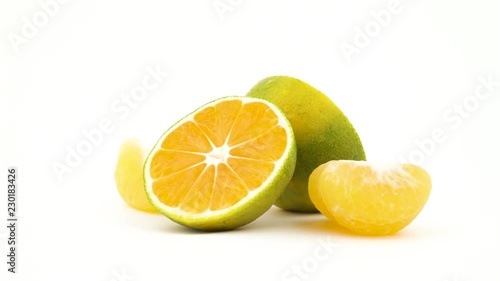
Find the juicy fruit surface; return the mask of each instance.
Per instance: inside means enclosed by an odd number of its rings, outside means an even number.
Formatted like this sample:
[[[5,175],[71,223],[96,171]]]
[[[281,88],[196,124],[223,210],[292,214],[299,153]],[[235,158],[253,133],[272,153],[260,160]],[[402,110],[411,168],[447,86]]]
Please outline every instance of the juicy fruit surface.
[[[144,152],[140,143],[136,138],[124,141],[120,148],[119,155],[115,170],[115,180],[119,193],[125,202],[130,206],[135,209],[147,212],[158,212],[151,204],[147,198],[144,187],[143,176],[143,166],[145,158]]]
[[[245,97],[227,97],[212,102],[198,109],[184,118],[172,127],[162,136],[149,155],[144,168],[146,190],[150,200],[161,212],[174,221],[189,227],[205,230],[220,230],[234,228],[249,223],[269,209],[280,194],[292,176],[295,165],[296,153],[293,132],[285,116],[275,107],[266,101]]]
[[[320,166],[311,174],[309,184],[309,193],[312,200],[319,210],[326,216],[340,225],[356,233],[367,235],[387,235],[395,233],[411,223],[423,208],[430,194],[431,188],[431,178],[425,170],[417,166],[409,164],[403,164],[388,166],[374,165],[364,161],[331,161]]]
[[[311,201],[308,194],[308,182],[311,172],[320,165],[331,160],[347,159],[354,160],[365,160],[366,156],[359,136],[345,115],[326,95],[304,82],[295,78],[283,76],[272,76],[261,81],[250,90],[247,96],[260,98],[270,101],[282,110],[292,125],[297,144],[297,162],[295,172],[292,179],[285,190],[275,204],[279,207],[287,210],[305,212],[317,212],[316,208]]]

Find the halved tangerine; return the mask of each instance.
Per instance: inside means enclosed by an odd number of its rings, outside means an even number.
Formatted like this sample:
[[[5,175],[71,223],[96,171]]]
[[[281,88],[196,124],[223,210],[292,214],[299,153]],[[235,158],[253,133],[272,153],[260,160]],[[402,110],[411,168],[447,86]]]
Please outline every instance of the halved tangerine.
[[[188,227],[205,230],[222,230],[235,228],[253,221],[270,208],[289,182],[295,168],[296,148],[292,129],[284,114],[275,106],[264,100],[247,97],[226,97],[211,102],[199,108],[179,121],[165,132],[151,151],[145,163],[144,170],[145,189],[151,203],[162,213],[172,220]]]

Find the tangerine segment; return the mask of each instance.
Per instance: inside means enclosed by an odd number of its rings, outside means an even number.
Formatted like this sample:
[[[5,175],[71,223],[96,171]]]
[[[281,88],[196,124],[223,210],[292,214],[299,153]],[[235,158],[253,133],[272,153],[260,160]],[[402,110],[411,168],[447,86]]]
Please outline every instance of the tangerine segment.
[[[153,157],[153,162],[154,164],[151,168],[151,177],[156,178],[160,178],[180,171],[194,165],[199,163],[205,160],[205,156],[199,154],[195,154],[187,152],[163,150],[159,150]],[[176,163],[176,165],[168,165],[168,163]]]
[[[222,163],[217,166],[217,173],[211,201],[210,210],[219,210],[224,209],[233,205],[239,201],[247,195],[248,191],[245,185],[239,177],[226,165],[226,164]]]
[[[190,214],[199,214],[204,212],[221,210],[233,206],[247,196],[249,192],[261,187],[275,169],[275,162],[280,160],[287,149],[289,134],[279,123],[278,115],[264,102],[249,102],[245,103],[241,100],[226,100],[202,109],[172,130],[163,140],[160,148],[153,152],[148,168],[149,177],[153,180],[152,192],[162,204]]]
[[[228,159],[228,164],[231,168],[239,177],[244,183],[249,190],[253,190],[261,186],[268,177],[273,171],[275,168],[275,164],[263,161],[250,159],[234,158],[232,157]]]
[[[213,191],[214,185],[214,180],[216,169],[214,165],[208,165],[202,172],[198,177],[186,195],[182,200],[180,207],[184,211],[192,213],[201,213],[207,210],[209,206],[211,199],[210,197]]]
[[[135,209],[147,212],[158,212],[156,208],[149,201],[146,193],[143,178],[143,167],[145,159],[144,151],[142,145],[138,139],[129,139],[124,141],[120,147],[119,153],[114,175],[117,188],[120,195],[125,202],[130,206]]]
[[[228,140],[228,145],[231,147],[263,134],[268,129],[273,127],[278,124],[278,120],[277,116],[266,104],[253,102],[254,103],[249,103],[244,106],[239,113],[231,133]]]
[[[243,105],[241,101],[224,101],[201,111],[194,116],[194,119],[200,128],[212,142],[216,146],[222,146],[226,141],[226,139],[230,132],[237,117],[239,112]]]
[[[233,156],[254,159],[271,162],[275,162],[282,156],[284,151],[286,147],[287,138],[286,133],[284,128],[280,126],[275,126],[270,130],[256,137],[257,138],[250,139],[234,147],[229,153]]]
[[[317,189],[322,200],[318,203],[313,201],[318,208],[326,209],[327,215],[346,228],[358,233],[368,235],[386,235],[395,233],[407,226],[417,216],[424,206],[429,196],[431,189],[431,180],[426,171],[417,166],[409,164],[403,164],[388,166],[373,165],[363,161],[332,161],[320,166],[323,171],[318,174],[312,173],[310,180],[310,191]],[[310,197],[317,202],[317,198]]]
[[[183,170],[177,173],[174,173],[157,179],[152,183],[153,192],[161,203],[169,206],[176,207],[183,201],[190,189],[193,185],[206,166],[205,164],[201,164],[194,167]]]
[[[191,152],[209,152],[212,150],[212,146],[209,140],[206,135],[193,121],[188,121],[182,124],[167,136],[162,143],[161,147],[168,150],[175,150]]]
[[[327,206],[324,201],[320,192],[320,185],[325,182],[322,179],[321,175],[328,166],[326,165],[321,165],[311,173],[309,180],[309,184],[308,193],[311,200],[314,204],[318,211],[331,220],[335,222],[335,218],[330,213]]]

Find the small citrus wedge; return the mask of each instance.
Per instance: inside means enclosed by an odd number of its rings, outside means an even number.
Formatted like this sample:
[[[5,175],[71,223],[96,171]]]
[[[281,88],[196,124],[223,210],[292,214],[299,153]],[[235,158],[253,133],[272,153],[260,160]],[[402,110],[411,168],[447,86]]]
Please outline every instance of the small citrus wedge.
[[[285,116],[279,109],[270,103],[261,99],[246,97],[226,97],[211,102],[199,108],[179,121],[165,132],[151,151],[144,165],[144,177],[147,195],[152,204],[171,220],[191,228],[209,231],[225,230],[240,227],[256,219],[270,208],[281,194],[293,175],[296,159],[296,147],[292,128]]]
[[[154,213],[159,212],[151,204],[147,198],[144,187],[143,174],[143,166],[145,159],[145,155],[141,143],[136,139],[130,139],[123,142],[120,148],[114,176],[118,191],[123,200],[130,206],[135,209],[142,211]]]
[[[309,179],[309,194],[312,201],[320,212],[340,225],[354,232],[365,235],[388,235],[396,233],[412,222],[420,212],[426,203],[431,191],[431,178],[425,170],[417,166],[410,164],[380,165],[362,161],[339,160],[327,162],[314,170]]]

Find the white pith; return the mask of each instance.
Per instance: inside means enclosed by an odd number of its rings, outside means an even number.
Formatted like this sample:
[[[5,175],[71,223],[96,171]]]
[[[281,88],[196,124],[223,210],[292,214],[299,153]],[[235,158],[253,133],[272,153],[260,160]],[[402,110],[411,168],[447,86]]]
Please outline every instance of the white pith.
[[[178,207],[174,208],[161,203],[152,191],[152,185],[153,181],[149,173],[145,173],[146,190],[148,195],[153,202],[152,203],[160,209],[171,214],[175,214],[180,217],[184,216],[188,216],[193,219],[202,219],[208,217],[212,217],[233,211],[253,198],[267,187],[280,171],[287,156],[292,148],[293,138],[293,132],[288,122],[283,115],[278,113],[280,111],[273,105],[267,101],[241,97],[236,98],[242,101],[243,105],[254,102],[262,102],[271,108],[275,113],[278,118],[278,122],[277,126],[283,127],[287,133],[287,146],[279,160],[272,162],[275,166],[274,170],[262,184],[259,188],[252,190],[247,189],[248,193],[245,197],[235,204],[227,208],[219,210],[207,210],[198,214],[193,214],[182,210]],[[207,164],[204,170],[200,175],[210,166],[214,166],[215,170],[215,179],[217,176],[217,166],[222,163],[228,164],[228,159],[235,156],[230,155],[230,150],[242,144],[241,143],[231,147],[228,145],[227,142],[220,146],[216,146],[212,143],[212,151],[208,153],[195,153],[205,156],[205,160],[197,164]],[[160,139],[155,146],[152,151],[162,150],[161,145],[170,132],[174,131],[181,125],[189,121],[196,123],[194,116],[199,112],[218,103],[228,100],[228,101],[236,99],[235,97],[230,97],[219,99],[200,108],[183,119],[167,131]],[[149,167],[151,163],[152,158],[148,157],[144,167]],[[232,168],[227,164],[230,169]]]
[[[212,165],[216,166],[221,163],[227,163],[227,161],[231,155],[230,156],[230,151],[231,147],[230,147],[226,144],[223,145],[219,147],[213,147],[211,152],[205,155],[206,157],[205,161],[204,162],[208,165]]]

